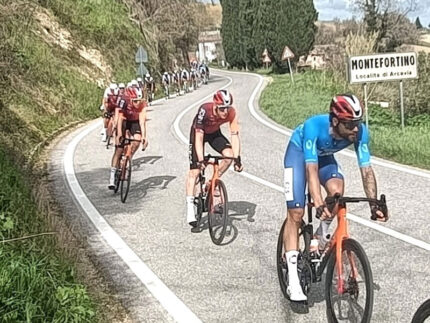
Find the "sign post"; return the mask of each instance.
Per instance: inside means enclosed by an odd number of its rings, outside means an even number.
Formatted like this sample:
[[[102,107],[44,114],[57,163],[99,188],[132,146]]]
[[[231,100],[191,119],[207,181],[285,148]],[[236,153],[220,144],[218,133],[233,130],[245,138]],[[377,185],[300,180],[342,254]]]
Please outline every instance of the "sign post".
[[[295,55],[294,54],[288,46],[285,46],[281,57],[281,60],[286,61],[284,60],[288,60],[289,71],[291,78],[293,84],[294,82],[293,75],[291,67],[290,59],[293,58],[294,58]]]
[[[146,67],[143,63],[147,63],[148,61],[148,56],[147,51],[142,47],[144,46],[139,46],[135,56],[135,61],[138,65],[139,64],[136,74],[142,78],[148,73],[148,71]]]
[[[356,56],[349,57],[348,62],[348,75],[350,84],[355,84],[364,83],[366,115],[366,123],[368,126],[367,103],[367,83],[375,82],[400,80],[401,122],[402,130],[404,130],[404,113],[403,90],[403,79],[418,79],[417,62],[417,54],[414,52],[407,52],[405,53],[392,53],[368,55]]]
[[[368,129],[368,105],[367,88],[367,83],[364,83],[364,93],[365,109],[365,120],[366,126]]]

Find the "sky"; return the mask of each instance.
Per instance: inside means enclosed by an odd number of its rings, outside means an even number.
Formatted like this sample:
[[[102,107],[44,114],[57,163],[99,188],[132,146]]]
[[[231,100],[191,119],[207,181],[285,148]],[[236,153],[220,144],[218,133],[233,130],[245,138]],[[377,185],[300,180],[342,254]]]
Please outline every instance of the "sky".
[[[334,18],[338,18],[342,20],[350,18],[354,16],[358,17],[357,13],[348,4],[348,0],[314,0],[315,7],[319,13],[319,20],[333,20]],[[409,12],[408,17],[414,22],[418,16],[423,26],[427,27],[430,23],[430,0],[417,0],[418,4],[418,9],[414,12]],[[201,2],[210,3],[210,0],[200,0]],[[401,0],[401,1],[406,3],[406,0]],[[217,0],[214,2],[219,3],[219,1]]]

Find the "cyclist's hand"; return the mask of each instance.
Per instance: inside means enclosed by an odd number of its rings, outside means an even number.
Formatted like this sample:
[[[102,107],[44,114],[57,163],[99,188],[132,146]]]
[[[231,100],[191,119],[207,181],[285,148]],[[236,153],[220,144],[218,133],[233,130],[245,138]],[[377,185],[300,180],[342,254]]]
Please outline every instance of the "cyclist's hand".
[[[375,221],[386,222],[387,222],[389,217],[387,211],[387,214],[384,214],[381,209],[377,206],[372,206],[371,209],[371,219]]]
[[[234,170],[238,172],[241,172],[243,170],[243,166],[241,162],[241,157],[239,156],[235,159],[234,164]]]
[[[318,217],[321,221],[329,218],[333,217],[333,215],[328,209],[325,205],[321,205],[317,207],[316,206],[317,219]]]
[[[116,137],[116,144],[117,146],[121,145],[121,144],[123,141],[123,137],[118,135]]]
[[[198,160],[197,165],[200,170],[204,170],[206,166],[204,162],[205,161],[199,161]]]
[[[147,147],[149,143],[147,139],[142,139],[142,150],[145,150]]]

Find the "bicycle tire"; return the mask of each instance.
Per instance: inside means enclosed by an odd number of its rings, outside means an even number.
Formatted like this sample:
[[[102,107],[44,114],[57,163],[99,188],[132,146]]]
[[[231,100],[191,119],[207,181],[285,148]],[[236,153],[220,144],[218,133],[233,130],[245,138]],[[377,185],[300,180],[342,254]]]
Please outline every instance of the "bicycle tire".
[[[111,136],[108,136],[107,138],[106,145],[106,149],[109,149],[111,138]]]
[[[347,239],[342,242],[342,260],[346,259],[352,259],[345,254],[349,252],[356,254],[355,261],[356,263],[360,263],[362,270],[359,274],[363,275],[365,292],[365,302],[364,309],[361,309],[362,316],[360,321],[354,318],[353,322],[369,323],[372,315],[374,291],[373,288],[373,276],[369,261],[362,246],[356,241],[352,239]],[[335,307],[341,310],[341,303],[337,304],[333,303],[333,299],[337,296],[337,291],[332,291],[333,281],[338,279],[335,268],[336,260],[336,252],[332,252],[328,261],[325,288],[325,293],[327,312],[326,311],[328,322],[338,322],[337,315],[335,312]],[[356,301],[352,298],[358,298],[363,292],[363,290],[359,290],[359,282],[350,281],[349,280],[344,282],[346,291],[342,295],[342,299],[346,295],[347,299],[348,309],[347,314],[351,315],[354,310],[351,305]],[[350,260],[346,261],[350,264]],[[338,313],[341,315],[344,313]]]
[[[284,244],[283,239],[283,235],[287,220],[285,219],[283,223],[278,237],[277,248],[276,258],[277,262],[277,268],[278,278],[281,290],[285,298],[289,298],[288,297],[286,290],[287,286],[287,282],[286,278],[288,274],[288,268],[283,258],[284,251],[283,244]]]
[[[124,163],[122,171],[123,173],[121,177],[121,200],[124,204],[126,200],[128,195],[131,181],[131,163],[129,157],[126,157]],[[126,184],[123,183],[126,182]]]
[[[118,169],[117,168],[115,175],[115,184],[114,193],[116,194],[118,192],[121,180],[120,175],[121,177],[121,172],[122,172],[121,170],[122,168]]]
[[[417,310],[414,315],[411,323],[423,323],[428,319],[430,318],[430,299],[429,299],[422,304],[421,304]]]
[[[225,236],[227,226],[228,206],[228,199],[227,192],[226,188],[224,184],[221,180],[216,180],[214,187],[218,187],[220,193],[220,197],[222,202],[218,204],[218,212],[213,212],[215,211],[215,207],[213,199],[213,192],[210,191],[208,195],[208,218],[209,230],[210,236],[214,244],[219,245],[221,244]],[[218,227],[216,221],[217,215],[221,215],[220,225]],[[219,211],[219,207],[221,207],[221,214]],[[219,237],[216,237],[217,233],[219,233]]]

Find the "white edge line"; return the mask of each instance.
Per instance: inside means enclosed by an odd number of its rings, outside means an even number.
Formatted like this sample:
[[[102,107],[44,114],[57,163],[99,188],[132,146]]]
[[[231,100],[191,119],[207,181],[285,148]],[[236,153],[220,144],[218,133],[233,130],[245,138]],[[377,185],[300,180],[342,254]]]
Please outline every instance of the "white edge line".
[[[127,265],[132,271],[176,322],[186,323],[193,322],[202,322],[171,290],[150,270],[150,269],[119,236],[100,214],[84,193],[76,177],[73,163],[75,150],[79,142],[93,130],[100,126],[100,122],[96,122],[81,131],[68,145],[65,152],[63,162],[66,178],[71,190],[79,204],[105,240]]]
[[[348,212],[347,216],[350,220],[375,230],[426,250],[430,252],[430,244],[401,233],[378,224],[361,218]],[[260,89],[263,82],[263,77],[257,74],[234,72],[229,73],[233,73],[255,76],[259,77],[259,82],[252,93],[248,102],[248,107],[250,112],[257,120],[271,128],[286,135],[291,135],[291,132],[275,126],[262,118],[255,110],[253,104],[256,95]],[[284,194],[284,189],[280,186],[246,172],[243,171],[238,174],[278,191]],[[185,109],[181,114],[179,114],[175,120],[175,131],[184,143],[187,143],[187,139],[182,133],[178,126],[181,118],[185,115],[185,113],[203,100],[202,100]],[[225,87],[229,86],[232,81],[231,77],[220,75],[231,80]]]

